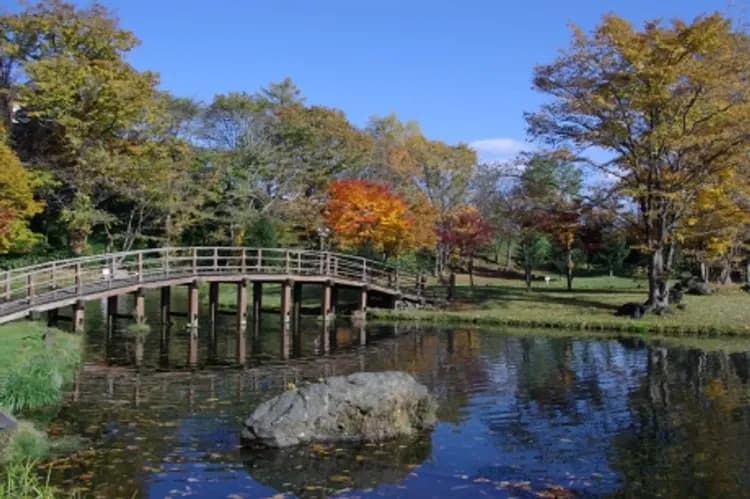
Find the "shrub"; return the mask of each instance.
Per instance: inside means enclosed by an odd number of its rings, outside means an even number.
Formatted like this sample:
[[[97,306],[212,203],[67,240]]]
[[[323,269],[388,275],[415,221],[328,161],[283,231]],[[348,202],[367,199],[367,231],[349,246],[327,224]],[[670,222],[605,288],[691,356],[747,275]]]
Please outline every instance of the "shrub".
[[[150,326],[145,322],[135,322],[137,323],[130,324],[127,328],[128,333],[133,336],[137,338],[144,338],[148,336],[151,330]]]
[[[21,421],[15,430],[9,431],[4,431],[0,436],[0,462],[11,465],[32,460],[42,459],[48,455],[50,449],[50,445],[46,434],[38,430],[29,422]]]

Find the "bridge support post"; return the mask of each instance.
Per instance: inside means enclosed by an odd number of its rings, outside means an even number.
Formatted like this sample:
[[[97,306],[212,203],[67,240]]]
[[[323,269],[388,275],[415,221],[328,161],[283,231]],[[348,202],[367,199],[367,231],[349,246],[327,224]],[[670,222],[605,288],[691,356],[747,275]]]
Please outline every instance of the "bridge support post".
[[[360,287],[359,307],[358,309],[364,320],[367,310],[368,294],[368,290],[366,286]]]
[[[199,289],[197,280],[188,285],[188,322],[187,326],[189,334],[188,359],[188,365],[192,367],[196,366],[198,362],[198,327],[199,305]]]
[[[290,281],[286,281],[281,284],[281,325],[280,352],[282,359],[288,359],[290,354],[291,324],[292,292],[293,283]]]
[[[297,282],[293,284],[292,312],[292,319],[295,329],[298,329],[300,322],[301,317],[302,295],[302,284]]]
[[[171,307],[171,289],[169,286],[161,287],[160,294],[160,314],[161,324],[165,325],[170,323]]]
[[[85,325],[85,311],[84,302],[79,300],[73,306],[73,329],[75,333],[83,333]]]
[[[332,322],[326,321],[325,320],[321,322],[321,329],[320,346],[319,353],[326,354],[330,353],[330,345],[331,333],[333,325]]]
[[[366,346],[367,342],[367,338],[365,322],[363,321],[357,324],[359,343],[362,346]]]
[[[193,282],[188,285],[188,326],[192,335],[197,337],[198,333],[199,296],[198,282]]]
[[[133,316],[134,320],[138,323],[143,323],[145,319],[145,297],[143,289],[138,289],[134,294],[134,307]]]
[[[244,279],[237,284],[237,303],[236,342],[236,351],[238,364],[244,366],[246,362],[246,340],[247,318],[247,281]]]
[[[218,308],[219,298],[219,282],[210,282],[209,285],[209,319],[211,324],[214,325],[216,322]]]
[[[114,327],[117,316],[118,310],[118,296],[114,295],[107,298],[107,325],[106,323],[108,335],[109,333],[110,335]]]
[[[329,281],[323,285],[323,289],[321,297],[321,314],[324,322],[332,322],[335,318],[335,287],[333,283]]]
[[[253,338],[257,339],[259,337],[261,321],[262,306],[263,282],[253,282],[253,309],[252,313],[253,319]]]

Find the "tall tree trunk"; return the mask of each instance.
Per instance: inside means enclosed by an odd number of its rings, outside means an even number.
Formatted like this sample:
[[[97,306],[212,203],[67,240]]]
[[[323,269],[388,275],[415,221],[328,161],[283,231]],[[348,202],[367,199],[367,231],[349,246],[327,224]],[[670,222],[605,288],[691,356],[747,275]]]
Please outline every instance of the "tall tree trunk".
[[[469,258],[468,265],[468,269],[470,282],[470,286],[473,290],[474,286],[473,265],[474,265],[473,256],[470,256]]]
[[[509,270],[511,266],[512,254],[512,241],[510,238],[507,243],[507,248],[506,259],[505,270]]]
[[[527,290],[528,291],[532,290],[531,289],[532,275],[532,271],[531,266],[527,263],[524,268],[525,274],[525,279]]]
[[[456,278],[455,274],[452,270],[449,277],[448,296],[448,300],[451,301],[455,298],[455,294]]]
[[[705,261],[701,261],[700,264],[700,273],[701,279],[705,282],[709,282],[708,267]]]
[[[724,262],[722,265],[720,275],[719,281],[722,285],[731,284],[731,264],[728,262]]]
[[[648,271],[649,295],[646,306],[652,309],[659,310],[666,309],[669,305],[668,282],[668,271],[664,257],[664,247],[657,247],[650,256]]]
[[[438,244],[435,249],[435,263],[433,272],[433,276],[437,278],[438,277],[440,276],[439,268],[440,256],[440,248]]]
[[[746,274],[745,276],[746,284],[748,288],[749,291],[750,289],[750,259],[748,259],[748,261],[746,263]]]
[[[567,255],[566,269],[567,289],[568,291],[572,291],[573,272],[574,268],[574,263],[572,254],[572,250],[569,246],[566,251]]]

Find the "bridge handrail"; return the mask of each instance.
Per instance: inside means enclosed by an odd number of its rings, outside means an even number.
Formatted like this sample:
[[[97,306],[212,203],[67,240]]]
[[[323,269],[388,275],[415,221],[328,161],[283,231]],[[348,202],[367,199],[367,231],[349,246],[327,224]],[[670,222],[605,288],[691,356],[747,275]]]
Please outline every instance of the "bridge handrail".
[[[54,261],[8,270],[0,275],[0,313],[20,303],[31,305],[37,300],[65,293],[75,296],[84,295],[92,286],[115,287],[125,283],[136,284],[162,276],[166,277],[221,274],[225,273],[302,276],[310,275],[343,279],[371,285],[376,285],[407,294],[421,296],[425,284],[422,275],[402,269],[398,266],[344,253],[296,248],[279,248],[212,246],[193,246],[189,247],[166,247],[106,253]]]

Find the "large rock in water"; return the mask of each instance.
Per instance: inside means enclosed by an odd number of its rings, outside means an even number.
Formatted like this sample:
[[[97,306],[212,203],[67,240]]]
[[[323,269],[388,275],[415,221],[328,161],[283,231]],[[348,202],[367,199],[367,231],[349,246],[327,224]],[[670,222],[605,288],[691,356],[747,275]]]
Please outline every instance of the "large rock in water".
[[[436,404],[426,388],[407,373],[391,371],[376,373],[358,373],[343,377],[331,377],[319,383],[307,385],[284,393],[261,404],[246,421],[242,436],[243,445],[261,445],[271,447],[284,447],[308,442],[365,441],[379,441],[400,436],[411,435],[423,430],[432,428],[436,423]]]

